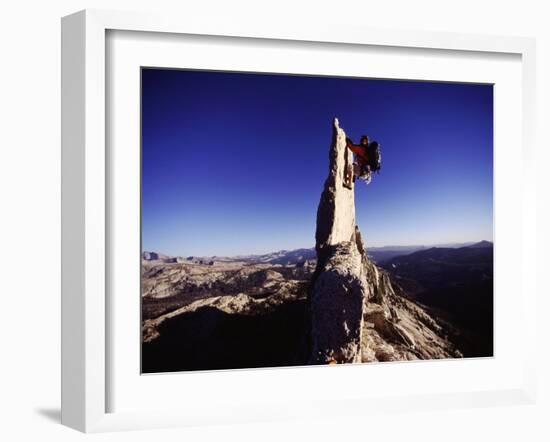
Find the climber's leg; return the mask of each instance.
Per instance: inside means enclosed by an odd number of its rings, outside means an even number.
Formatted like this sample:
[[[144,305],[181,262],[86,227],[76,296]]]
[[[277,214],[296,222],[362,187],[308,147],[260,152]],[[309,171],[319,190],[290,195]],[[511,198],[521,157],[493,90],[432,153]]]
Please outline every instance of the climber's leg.
[[[369,169],[368,171],[364,172],[359,178],[364,181],[367,185],[369,184],[372,178],[372,175]]]
[[[363,168],[360,164],[356,162],[357,163],[353,163],[353,170],[354,176],[360,176]]]

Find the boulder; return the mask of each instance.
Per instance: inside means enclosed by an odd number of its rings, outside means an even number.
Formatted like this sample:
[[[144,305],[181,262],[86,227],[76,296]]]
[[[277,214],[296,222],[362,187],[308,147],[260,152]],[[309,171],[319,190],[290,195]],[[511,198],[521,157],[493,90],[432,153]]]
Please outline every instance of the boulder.
[[[142,254],[142,258],[145,260],[149,261],[154,260],[158,260],[159,258],[159,254],[155,252],[151,252],[145,251]]]

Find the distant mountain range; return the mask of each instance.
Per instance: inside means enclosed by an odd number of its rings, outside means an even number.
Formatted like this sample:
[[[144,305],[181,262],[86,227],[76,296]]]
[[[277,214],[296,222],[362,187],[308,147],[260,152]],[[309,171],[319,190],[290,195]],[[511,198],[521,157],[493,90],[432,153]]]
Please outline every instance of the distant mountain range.
[[[307,261],[316,260],[316,255],[315,248],[300,248],[291,250],[282,250],[270,253],[253,255],[242,255],[229,257],[215,256],[201,257],[197,256],[179,257],[174,257],[155,252],[145,251],[141,254],[143,259],[149,261],[160,260],[164,262],[190,261],[195,262],[209,262],[213,261],[224,262],[238,262],[263,263],[287,265],[291,265]],[[472,242],[464,243],[453,243],[430,246],[419,245],[405,246],[397,246],[367,247],[367,254],[376,264],[380,265],[398,256],[406,255],[423,250],[429,250],[433,248],[455,248],[468,247],[477,248],[492,247],[492,243],[488,241],[481,241],[476,243]]]
[[[395,257],[410,254],[422,250],[426,250],[434,248],[450,248],[455,249],[465,247],[481,247],[492,246],[492,243],[488,241],[479,241],[481,242],[449,243],[426,246],[422,245],[402,246],[394,246],[372,247],[367,247],[367,254],[376,264],[380,265],[389,260]]]
[[[442,284],[453,287],[467,279],[479,280],[492,277],[493,265],[493,250],[492,243],[486,242],[481,242],[469,246],[458,248],[444,248],[434,247],[395,257],[385,262],[381,266],[396,275],[404,279],[411,278],[420,283],[422,290],[437,288],[441,288]],[[420,290],[416,289],[408,291],[412,293]]]
[[[175,257],[162,254],[156,252],[144,251],[141,258],[146,261],[158,261],[166,263],[186,262],[199,264],[215,262],[222,263],[228,263],[235,262],[255,264],[269,264],[292,265],[303,263],[316,259],[316,253],[314,248],[304,249],[286,250],[282,250],[270,253],[258,255],[245,255],[229,257],[217,256],[199,256]]]

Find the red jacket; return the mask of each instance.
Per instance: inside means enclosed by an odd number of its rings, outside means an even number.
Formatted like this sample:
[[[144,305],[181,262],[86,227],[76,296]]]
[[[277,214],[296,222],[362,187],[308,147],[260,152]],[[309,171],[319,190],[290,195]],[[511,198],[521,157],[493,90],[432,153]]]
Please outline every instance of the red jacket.
[[[368,161],[367,150],[367,146],[359,144],[360,145],[356,145],[349,139],[347,139],[346,142],[347,146],[352,152],[356,154],[358,162],[361,164],[366,164]]]

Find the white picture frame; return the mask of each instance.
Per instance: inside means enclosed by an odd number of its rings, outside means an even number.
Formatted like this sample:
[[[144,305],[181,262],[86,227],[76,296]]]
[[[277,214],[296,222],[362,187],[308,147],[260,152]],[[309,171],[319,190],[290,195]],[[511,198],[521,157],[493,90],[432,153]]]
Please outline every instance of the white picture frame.
[[[204,424],[215,422],[237,422],[345,414],[364,414],[372,412],[531,403],[535,400],[535,323],[527,319],[536,317],[537,294],[534,274],[536,265],[530,265],[535,255],[535,183],[534,170],[535,128],[535,41],[527,38],[384,30],[336,25],[327,27],[250,22],[246,24],[214,23],[192,17],[167,17],[121,12],[86,10],[63,18],[62,23],[62,374],[62,424],[87,432]],[[199,407],[195,412],[174,408],[170,410],[109,411],[108,397],[111,386],[108,373],[112,356],[107,330],[111,321],[108,298],[107,244],[112,240],[107,224],[111,200],[108,192],[106,120],[108,116],[106,68],[108,54],[105,36],[112,31],[135,31],[179,35],[217,36],[223,38],[267,39],[275,41],[374,46],[380,48],[424,49],[475,53],[480,59],[486,54],[511,54],[521,57],[521,122],[522,167],[521,174],[521,226],[515,231],[521,252],[521,327],[525,344],[520,356],[522,365],[521,381],[506,388],[484,390],[480,388],[458,393],[433,392],[423,395],[390,394],[377,398],[376,403],[357,397],[339,397],[337,392],[323,400],[311,399],[309,407],[275,404],[269,406],[253,403],[253,396],[232,399],[233,411],[208,413]],[[210,376],[229,376],[214,373]]]

